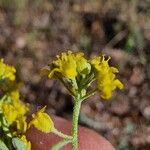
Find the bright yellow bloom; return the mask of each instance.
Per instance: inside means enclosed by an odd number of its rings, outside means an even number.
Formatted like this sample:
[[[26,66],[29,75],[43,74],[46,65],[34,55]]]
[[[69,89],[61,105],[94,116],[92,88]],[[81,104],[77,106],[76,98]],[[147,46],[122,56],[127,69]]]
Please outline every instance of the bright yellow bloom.
[[[84,57],[84,54],[80,52],[76,53],[73,53],[70,51],[62,53],[56,57],[58,58],[51,63],[52,68],[49,73],[49,78],[53,77],[57,77],[55,75],[55,73],[59,73],[56,75],[61,75],[61,77],[72,78],[76,77],[79,74],[77,73],[82,74],[82,73],[85,74],[89,73],[90,65]]]
[[[69,78],[76,77],[77,75],[76,66],[76,62],[74,58],[74,54],[73,56],[72,52],[69,51],[68,53],[63,53],[59,56],[58,54],[57,58],[58,59],[52,62],[53,68],[50,72],[49,75],[50,78],[54,76],[54,73],[58,72],[62,74],[65,77]]]
[[[29,129],[31,125],[33,125],[39,130],[43,132],[47,133],[51,132],[54,128],[54,124],[52,120],[47,113],[43,112],[45,111],[45,107],[43,108],[31,116],[34,118],[31,120],[29,124]]]
[[[17,109],[16,111],[15,107],[12,107],[14,106],[8,103],[3,103],[2,106],[2,110],[5,117],[8,123],[8,124],[12,124],[16,119],[18,114]]]
[[[25,135],[24,134],[21,138],[21,139],[24,143],[26,147],[26,150],[31,150],[31,144],[29,140],[28,142]]]
[[[106,60],[105,59],[104,55],[101,59],[101,57],[97,57],[92,60],[91,63],[94,67],[96,69],[96,73],[97,85],[100,92],[100,96],[105,99],[108,99],[112,97],[112,92],[117,88],[121,89],[123,88],[123,84],[117,79],[116,80],[115,73],[119,72],[118,71],[118,69],[114,67],[110,67],[108,63],[108,62],[110,59],[110,58]]]
[[[28,105],[24,104],[20,101],[17,102],[15,101],[12,103],[5,102],[1,103],[0,107],[1,105],[0,109],[2,109],[2,111],[4,115],[4,116],[6,119],[9,125],[16,121],[17,119],[22,117],[22,120],[25,114],[29,110]],[[20,118],[19,120],[21,121]]]
[[[15,79],[15,77],[16,69],[14,67],[7,65],[3,62],[3,59],[0,59],[0,78],[5,79],[6,78],[12,81],[16,80]]]

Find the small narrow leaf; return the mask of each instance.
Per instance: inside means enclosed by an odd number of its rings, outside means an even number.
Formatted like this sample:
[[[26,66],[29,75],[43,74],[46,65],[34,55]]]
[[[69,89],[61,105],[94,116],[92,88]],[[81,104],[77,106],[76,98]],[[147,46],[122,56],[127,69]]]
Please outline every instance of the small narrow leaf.
[[[9,150],[5,144],[1,139],[0,142],[0,150]]]
[[[13,138],[12,141],[13,147],[14,145],[15,150],[26,150],[26,147],[24,143],[21,139],[17,138]]]

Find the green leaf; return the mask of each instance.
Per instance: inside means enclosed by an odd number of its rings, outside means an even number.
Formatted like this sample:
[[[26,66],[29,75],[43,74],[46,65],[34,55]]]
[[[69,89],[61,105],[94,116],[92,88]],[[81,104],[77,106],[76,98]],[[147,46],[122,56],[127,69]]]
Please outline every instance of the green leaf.
[[[21,139],[17,138],[13,138],[12,141],[13,147],[14,145],[15,150],[26,150],[26,147],[24,143]]]
[[[134,34],[131,33],[131,35],[130,33],[126,42],[125,47],[126,48],[128,52],[132,52],[133,50],[134,48],[135,50],[136,44],[135,38]]]
[[[1,139],[0,142],[0,150],[9,150],[5,144]]]

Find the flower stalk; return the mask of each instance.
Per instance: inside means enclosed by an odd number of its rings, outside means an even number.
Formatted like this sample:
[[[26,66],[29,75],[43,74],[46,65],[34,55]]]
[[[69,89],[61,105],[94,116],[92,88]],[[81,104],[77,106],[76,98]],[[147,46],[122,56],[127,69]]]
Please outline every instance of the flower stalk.
[[[73,139],[72,140],[72,144],[73,150],[78,150],[78,122],[80,110],[81,104],[81,100],[79,94],[78,97],[74,99],[74,107],[73,112],[72,127],[72,135]]]
[[[72,140],[72,136],[67,135],[63,133],[60,131],[58,131],[55,127],[52,131],[52,133],[53,133],[62,138],[66,140],[67,141],[68,141]]]

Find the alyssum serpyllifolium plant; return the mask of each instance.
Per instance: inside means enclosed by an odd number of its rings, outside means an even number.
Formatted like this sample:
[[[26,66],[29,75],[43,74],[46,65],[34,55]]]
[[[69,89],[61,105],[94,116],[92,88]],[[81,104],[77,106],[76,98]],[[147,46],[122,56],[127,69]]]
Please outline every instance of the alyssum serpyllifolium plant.
[[[32,115],[32,120],[27,124],[25,115],[29,108],[29,104],[23,104],[19,99],[19,92],[18,85],[15,81],[15,68],[14,68],[3,63],[3,60],[0,61],[0,95],[0,142],[0,149],[1,147],[5,150],[9,149],[26,150],[31,150],[31,145],[29,141],[27,141],[25,134],[24,134],[28,128],[33,125],[39,130],[46,133],[50,133],[51,132],[61,137],[63,140],[53,146],[50,150],[58,150],[68,143],[72,144],[72,150],[78,150],[78,120],[80,109],[81,103],[91,96],[98,92],[102,99],[108,99],[112,97],[112,93],[116,88],[123,89],[123,84],[117,79],[115,74],[118,73],[118,69],[114,67],[110,67],[108,63],[110,59],[110,57],[106,60],[105,56],[101,56],[95,57],[89,60],[86,59],[83,53],[79,52],[75,53],[70,51],[59,54],[53,62],[49,64],[49,67],[42,70],[42,73],[46,75],[50,78],[58,79],[66,88],[70,94],[73,98],[74,102],[73,114],[72,123],[72,131],[71,135],[67,135],[56,129],[54,124],[52,120],[49,115],[45,113],[45,107],[40,110]],[[91,86],[93,82],[96,82],[96,86],[94,90]],[[21,104],[24,107],[20,107]]]
[[[3,62],[3,59],[0,59],[0,150],[29,150],[31,146],[30,144],[31,143],[27,141],[25,134],[27,128],[26,115],[25,117],[26,111],[27,113],[29,109],[29,105],[27,104],[22,103],[20,100],[20,95],[19,91],[20,83],[17,83],[16,80],[16,75],[15,77],[16,70],[14,67],[7,65]]]
[[[26,104],[21,101],[20,100],[20,94],[19,89],[21,84],[16,82],[16,77],[15,72],[16,74],[16,69],[13,67],[5,64],[3,60],[4,59],[0,59],[0,150],[31,150],[31,144],[26,138],[25,133],[27,129],[28,128],[33,124],[31,123],[38,125],[38,129],[43,129],[44,127],[46,131],[50,131],[51,129],[52,124],[53,124],[50,117],[45,113],[44,114],[45,108],[45,107],[40,110],[36,113],[32,115],[33,119],[28,123],[27,124],[26,118],[26,114],[29,110],[29,104]],[[46,124],[43,128],[43,124],[40,124],[41,120],[46,122]]]
[[[118,73],[118,69],[114,67],[110,67],[108,63],[109,59],[110,61],[110,56],[107,60],[104,56],[95,57],[89,60],[86,59],[83,53],[79,52],[75,53],[74,54],[70,51],[62,53],[60,55],[56,56],[56,58],[53,62],[49,64],[50,69],[44,69],[43,72],[48,75],[49,78],[54,78],[59,80],[66,88],[68,90],[74,101],[73,115],[72,122],[72,131],[71,135],[66,135],[59,132],[54,128],[54,124],[50,131],[59,135],[65,139],[53,146],[52,150],[60,149],[60,148],[68,143],[72,143],[72,149],[74,150],[78,150],[78,120],[80,109],[81,103],[87,99],[89,97],[93,95],[98,91],[101,98],[106,99],[108,99],[112,97],[112,91],[116,89],[117,88],[121,89],[123,88],[123,84],[117,79],[116,78],[115,74]],[[90,88],[93,82],[96,82],[96,86],[97,85],[95,89]],[[89,88],[91,89],[93,90],[89,90]]]

